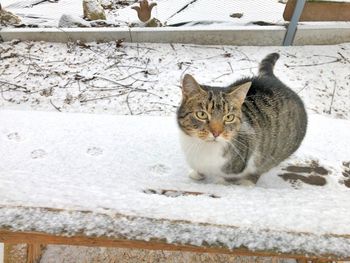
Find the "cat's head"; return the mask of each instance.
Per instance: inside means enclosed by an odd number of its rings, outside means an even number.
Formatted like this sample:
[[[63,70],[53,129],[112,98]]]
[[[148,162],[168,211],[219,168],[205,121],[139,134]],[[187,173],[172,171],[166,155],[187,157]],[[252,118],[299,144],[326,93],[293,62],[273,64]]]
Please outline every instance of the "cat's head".
[[[223,88],[211,87],[198,84],[196,80],[191,75],[187,74],[183,77],[182,88],[182,102],[177,113],[178,123],[181,130],[191,137],[196,137],[205,141],[212,142],[219,142],[230,141],[237,136],[241,126],[242,116],[241,108],[252,82],[247,82],[239,85],[227,88]]]

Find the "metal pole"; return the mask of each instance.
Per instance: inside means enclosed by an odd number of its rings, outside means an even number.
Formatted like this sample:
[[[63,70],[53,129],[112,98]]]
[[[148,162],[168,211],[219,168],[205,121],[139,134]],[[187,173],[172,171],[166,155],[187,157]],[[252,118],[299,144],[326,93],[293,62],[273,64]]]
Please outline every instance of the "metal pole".
[[[287,31],[284,38],[283,45],[284,46],[289,46],[293,43],[295,35],[297,28],[298,23],[304,7],[306,0],[297,0],[296,6],[295,6],[291,20],[288,26]]]

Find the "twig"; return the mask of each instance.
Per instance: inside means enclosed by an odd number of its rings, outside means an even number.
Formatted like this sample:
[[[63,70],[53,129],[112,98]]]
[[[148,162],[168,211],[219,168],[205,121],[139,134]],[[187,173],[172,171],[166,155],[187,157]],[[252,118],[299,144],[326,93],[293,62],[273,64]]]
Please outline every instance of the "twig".
[[[122,93],[110,95],[101,97],[94,98],[81,100],[80,102],[83,103],[93,101],[106,99],[120,96],[127,94],[127,92],[120,92]]]
[[[126,97],[126,103],[129,111],[131,115],[134,115],[134,113],[131,108],[129,102],[129,98],[131,93],[136,92],[143,92],[156,96],[161,97],[157,95],[149,92],[145,89],[135,89],[130,91],[129,91]]]
[[[146,70],[144,69],[146,68],[137,66],[129,65],[118,65],[118,67],[123,67],[132,68],[141,69]],[[108,67],[107,68],[107,69],[113,66],[114,66],[114,64]],[[119,63],[114,63],[117,64]]]
[[[307,86],[308,88],[309,83],[306,83],[303,88],[302,88],[297,92],[296,93],[298,94],[303,91]]]
[[[155,83],[159,81],[157,80],[144,80],[136,78],[132,76],[131,77],[132,79],[136,81],[145,82]]]
[[[188,65],[182,73],[180,77],[180,79],[182,79],[186,71],[191,67],[192,63],[190,64],[188,64]]]
[[[213,81],[218,79],[222,77],[227,75],[231,75],[232,74],[230,71],[229,73],[225,73],[220,75],[217,77],[211,80],[213,80]]]
[[[55,105],[54,104],[51,99],[49,101],[52,106],[58,111],[61,112],[61,109]]]
[[[5,101],[10,102],[11,102],[11,100],[6,98],[5,99],[3,88],[1,87],[0,86],[1,90],[1,96]]]
[[[141,115],[146,113],[157,112],[162,112],[165,110],[161,109],[151,109],[149,110],[144,111],[140,112],[139,112],[133,115]]]
[[[11,85],[24,90],[23,92],[29,92],[27,88],[23,86],[16,84],[1,80],[0,79],[0,83],[7,85]]]
[[[334,86],[332,96],[331,102],[329,110],[329,114],[331,114],[332,110],[332,108],[334,100],[335,93],[336,87],[336,81],[334,78]]]
[[[248,55],[244,53],[244,52],[237,49],[235,49],[235,51],[241,54],[245,59],[247,61],[250,63],[251,66],[252,62],[257,62],[252,60],[247,56]],[[250,68],[250,73],[253,74],[252,68]]]
[[[122,84],[114,80],[107,78],[103,76],[98,75],[94,75],[93,77],[102,79],[113,83],[119,85],[123,87],[131,88],[132,84],[136,82],[134,82],[128,85]]]
[[[168,106],[175,108],[179,107],[178,106],[170,104],[163,102],[149,102],[149,104],[158,104]]]
[[[349,63],[350,63],[350,60],[343,55],[342,53],[338,52],[337,52],[342,58],[344,60]]]
[[[129,111],[131,115],[135,115],[134,114],[130,106],[129,101],[129,97],[132,92],[131,90],[127,95],[126,98],[126,103]]]
[[[143,70],[139,71],[132,73],[125,77],[115,80],[112,81],[121,81],[131,77],[134,75],[136,75],[142,73],[146,73],[146,70]]]
[[[193,4],[197,1],[199,0],[192,0],[192,1],[188,3],[184,6],[178,10],[176,12],[166,19],[166,21],[167,21],[174,16],[178,14],[184,10],[189,6],[192,4]]]
[[[229,61],[226,63],[228,63],[232,73],[234,73],[231,63]]]
[[[342,59],[338,58],[332,61],[319,63],[311,64],[305,64],[297,65],[293,65],[283,64],[288,68],[303,67],[316,66],[328,64],[340,62],[341,60]]]

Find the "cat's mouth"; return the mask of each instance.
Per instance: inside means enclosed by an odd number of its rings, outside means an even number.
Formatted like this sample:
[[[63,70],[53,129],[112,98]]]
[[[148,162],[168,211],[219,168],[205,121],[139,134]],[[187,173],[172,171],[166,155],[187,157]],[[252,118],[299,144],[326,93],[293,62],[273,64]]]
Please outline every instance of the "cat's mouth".
[[[206,142],[213,143],[223,143],[227,141],[222,137],[220,136],[218,137],[210,136],[210,137],[208,136],[205,140]]]

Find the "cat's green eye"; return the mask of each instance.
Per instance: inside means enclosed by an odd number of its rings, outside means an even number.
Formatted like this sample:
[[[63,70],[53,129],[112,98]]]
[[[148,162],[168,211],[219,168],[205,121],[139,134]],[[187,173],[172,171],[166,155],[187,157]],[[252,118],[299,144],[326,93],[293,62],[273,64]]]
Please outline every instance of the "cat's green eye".
[[[226,123],[232,123],[235,119],[235,115],[233,114],[227,114],[229,115],[225,115],[224,118],[223,118]]]
[[[198,119],[203,120],[207,120],[208,118],[208,114],[206,112],[202,111],[197,111],[195,114]]]

